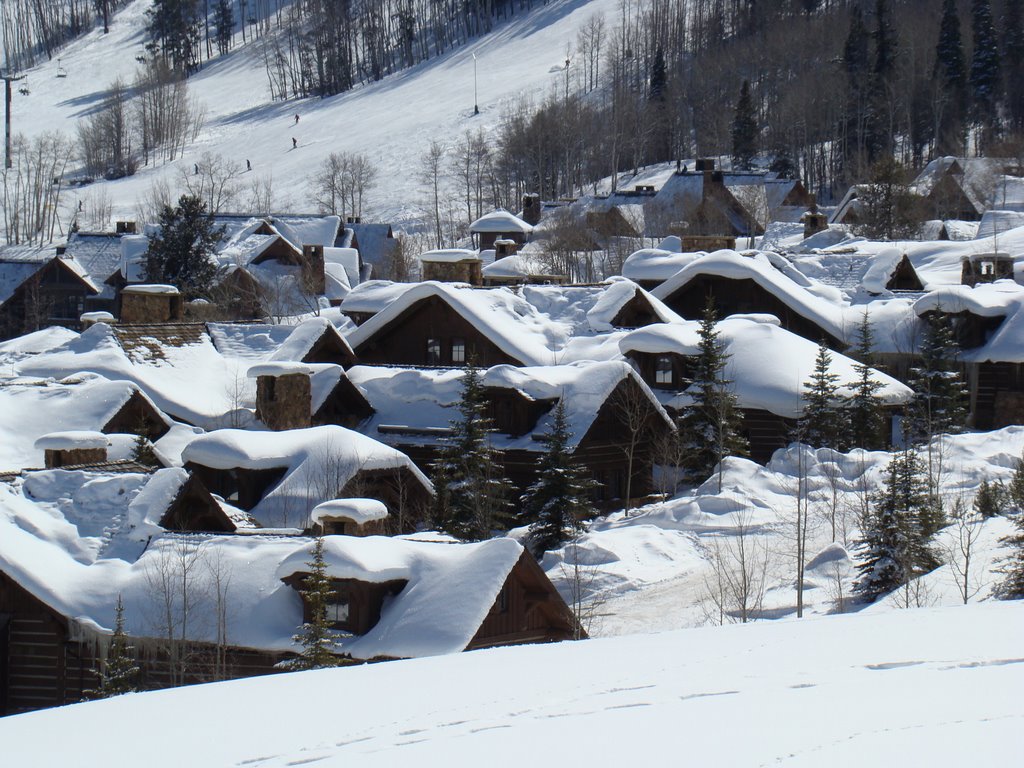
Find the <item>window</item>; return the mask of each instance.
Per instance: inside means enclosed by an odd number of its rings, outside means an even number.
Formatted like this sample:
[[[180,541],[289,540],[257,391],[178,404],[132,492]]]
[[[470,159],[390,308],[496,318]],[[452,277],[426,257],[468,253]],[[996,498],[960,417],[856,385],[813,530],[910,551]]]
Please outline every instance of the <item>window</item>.
[[[466,362],[466,350],[465,339],[461,338],[453,338],[451,344],[451,360],[453,364],[462,364]]]
[[[348,622],[349,616],[349,601],[345,598],[337,597],[326,605],[327,622],[337,625]]]
[[[441,344],[439,339],[432,338],[427,340],[426,355],[426,365],[437,365],[441,364]]]
[[[672,359],[666,355],[657,356],[655,368],[655,381],[656,385],[673,385],[673,368]]]

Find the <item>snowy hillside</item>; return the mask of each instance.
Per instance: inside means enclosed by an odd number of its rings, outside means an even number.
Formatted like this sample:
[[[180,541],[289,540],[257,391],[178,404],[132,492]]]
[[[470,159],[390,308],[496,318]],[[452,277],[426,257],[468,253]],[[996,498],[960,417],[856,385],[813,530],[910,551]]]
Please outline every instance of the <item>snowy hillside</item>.
[[[105,187],[116,217],[133,217],[136,204],[158,176],[172,179],[181,171],[189,171],[204,152],[219,154],[244,166],[247,159],[253,164],[252,175],[273,182],[275,210],[315,210],[307,188],[319,165],[332,151],[365,153],[380,169],[378,182],[370,192],[367,207],[375,220],[406,221],[417,213],[411,209],[422,196],[416,176],[419,159],[433,140],[451,144],[468,130],[491,130],[500,123],[506,107],[522,98],[540,98],[563,81],[566,46],[574,41],[577,28],[593,14],[616,14],[618,0],[553,0],[498,26],[492,34],[378,82],[330,98],[271,102],[263,60],[255,46],[237,47],[189,79],[190,92],[207,110],[207,124],[197,142],[174,165],[142,169],[136,176],[83,189],[82,196],[97,195],[97,186]],[[106,36],[99,27],[61,52],[60,63],[68,77],[59,79],[57,59],[26,72],[30,95],[14,94],[13,130],[31,136],[56,128],[74,136],[77,121],[94,112],[102,102],[108,85],[119,75],[129,82],[139,65],[135,58],[145,54],[143,29],[150,0],[136,0],[116,16]],[[480,114],[474,117],[474,53],[477,70]]]
[[[0,738],[5,763],[27,768],[122,766],[221,768],[228,766],[440,766],[550,764],[614,766],[646,763],[727,766],[1013,765],[1019,761],[1019,736],[1024,717],[1020,694],[1024,681],[1020,643],[1024,633],[1024,605],[1016,602],[696,630],[546,646],[527,646],[428,659],[252,679],[143,694],[1,719]]]

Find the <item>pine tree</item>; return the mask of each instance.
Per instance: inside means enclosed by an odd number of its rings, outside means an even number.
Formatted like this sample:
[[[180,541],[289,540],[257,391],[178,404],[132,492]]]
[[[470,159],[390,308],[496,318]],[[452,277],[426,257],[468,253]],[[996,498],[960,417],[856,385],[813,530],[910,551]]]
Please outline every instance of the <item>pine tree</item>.
[[[877,394],[883,385],[873,376],[872,361],[873,336],[870,325],[868,312],[865,311],[859,326],[856,348],[858,362],[853,366],[858,378],[849,385],[853,390],[853,394],[846,399],[845,407],[850,443],[853,447],[864,448],[877,448],[884,423]]]
[[[749,81],[743,80],[732,126],[732,153],[734,169],[746,169],[750,168],[758,150],[758,130],[756,114],[751,94]]]
[[[934,71],[934,78],[938,86],[939,100],[937,150],[940,155],[963,155],[965,140],[965,122],[967,99],[967,74],[962,42],[959,16],[955,0],[944,0]]]
[[[444,448],[433,468],[435,491],[435,523],[443,530],[462,539],[480,540],[491,536],[496,529],[506,523],[511,485],[504,475],[501,453],[491,446],[490,438],[493,428],[487,413],[487,401],[480,374],[471,361],[462,377],[462,390],[458,409],[461,417],[451,422],[453,434],[446,439]]]
[[[572,436],[567,421],[564,404],[561,398],[555,408],[551,425],[544,438],[546,450],[540,460],[537,479],[520,498],[520,520],[529,525],[528,543],[531,553],[539,559],[545,551],[559,548],[580,529],[582,520],[591,517],[594,511],[589,492],[597,485],[574,460],[568,446]]]
[[[179,72],[186,75],[193,71],[198,65],[201,48],[200,41],[200,23],[199,0],[153,0],[153,6],[146,12],[149,18],[147,29],[150,39],[147,49],[152,53],[160,53]]]
[[[1024,512],[1024,457],[1017,459],[1016,465],[1014,473],[1009,485],[1008,492],[1009,499],[1016,508],[1018,512]]]
[[[873,498],[871,511],[863,521],[860,542],[864,549],[864,559],[858,567],[860,577],[854,586],[857,593],[870,602],[906,583],[910,578],[935,568],[939,564],[927,541],[941,524],[929,500],[922,462],[911,450],[897,453],[890,462],[884,488]]]
[[[876,28],[872,35],[875,44],[871,75],[865,142],[869,162],[874,162],[881,156],[891,154],[894,139],[890,126],[890,116],[894,107],[891,103],[893,81],[895,77],[898,48],[897,38],[889,18],[887,0],[876,0],[875,14],[876,18]]]
[[[89,698],[104,698],[136,691],[140,670],[134,656],[134,650],[125,631],[124,608],[122,598],[118,595],[115,611],[115,625],[106,659],[101,664],[98,687],[88,692]]]
[[[224,229],[215,227],[213,215],[207,213],[205,204],[196,197],[183,195],[175,207],[165,205],[159,216],[159,232],[151,237],[146,255],[146,280],[159,283],[168,283],[176,286],[188,298],[200,297],[208,293],[218,268],[212,257],[217,244],[223,235]]]
[[[301,626],[300,631],[293,637],[293,641],[302,647],[300,655],[282,665],[283,668],[294,670],[318,669],[337,666],[339,660],[333,653],[336,643],[336,635],[332,630],[328,619],[327,608],[335,596],[335,591],[327,572],[322,537],[318,537],[312,551],[312,559],[307,563],[310,570],[301,590],[309,617]]]
[[[1001,543],[1009,546],[1013,549],[1006,557],[1002,565],[1003,578],[996,588],[995,593],[1000,599],[1024,599],[1024,512],[1018,512],[1013,521],[1016,528],[1015,533],[1001,539]]]
[[[915,391],[908,419],[908,437],[916,443],[928,443],[936,434],[954,434],[963,430],[967,414],[965,405],[968,391],[956,362],[958,350],[954,333],[946,315],[935,315],[928,318],[920,355],[920,363],[912,368],[908,385]]]
[[[702,479],[710,475],[726,456],[745,455],[748,445],[740,430],[740,416],[736,399],[724,374],[728,358],[718,340],[715,309],[713,299],[709,297],[700,326],[699,352],[691,386],[687,390],[692,402],[684,408],[680,424],[687,455],[686,468],[692,477]]]
[[[1024,79],[1024,9],[1024,0],[1007,0],[1005,7],[1004,24],[1004,41],[1002,62],[1005,73],[1005,101],[1011,128],[1017,132],[1024,130],[1024,90],[1018,86]]]
[[[973,509],[981,518],[988,519],[1001,515],[1005,510],[1007,500],[1009,495],[1007,490],[1003,484],[997,481],[990,483],[987,479],[983,479],[974,500]]]
[[[230,0],[219,0],[215,10],[215,37],[217,44],[218,51],[221,55],[225,55],[229,51],[231,43],[234,25],[234,20],[232,4]]]
[[[865,152],[867,109],[869,87],[868,83],[870,63],[869,48],[869,36],[859,4],[851,8],[850,26],[843,50],[842,62],[846,77],[847,90],[846,94],[845,145],[844,160],[847,176],[853,178],[860,177]]]
[[[1001,92],[1001,63],[989,0],[972,0],[972,21],[973,47],[969,81],[971,90],[973,122],[981,129],[981,147],[985,147],[994,139],[998,124],[998,110]]]
[[[662,47],[658,46],[656,50],[654,59],[652,64],[649,87],[649,101],[664,101],[667,81],[667,73],[664,53]]]
[[[814,370],[809,380],[804,383],[803,404],[803,414],[798,424],[799,440],[811,446],[835,448],[842,445],[843,420],[840,415],[840,403],[837,393],[839,376],[831,372],[832,354],[823,339],[819,344]]]

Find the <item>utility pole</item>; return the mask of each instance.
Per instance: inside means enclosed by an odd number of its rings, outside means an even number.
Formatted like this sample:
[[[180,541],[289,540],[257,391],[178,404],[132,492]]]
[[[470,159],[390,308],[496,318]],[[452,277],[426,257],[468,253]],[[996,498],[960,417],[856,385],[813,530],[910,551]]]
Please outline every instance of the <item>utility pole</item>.
[[[475,53],[472,54],[474,66],[474,115],[479,115],[478,100],[477,77],[477,57]]]
[[[5,168],[9,169],[12,168],[11,138],[11,117],[12,95],[12,83],[23,78],[25,76],[0,75],[0,79],[3,79],[5,83]]]

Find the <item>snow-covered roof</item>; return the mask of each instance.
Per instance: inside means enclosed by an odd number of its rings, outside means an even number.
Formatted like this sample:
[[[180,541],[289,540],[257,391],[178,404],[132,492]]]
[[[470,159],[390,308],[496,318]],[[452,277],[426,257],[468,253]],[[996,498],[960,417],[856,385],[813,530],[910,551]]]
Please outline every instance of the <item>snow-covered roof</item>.
[[[553,350],[565,342],[565,334],[530,304],[511,290],[504,288],[482,290],[431,281],[413,285],[371,318],[348,335],[348,341],[354,350],[384,328],[417,302],[436,297],[443,301],[506,354],[525,365],[541,365],[551,361]]]
[[[347,287],[351,288],[359,284],[361,278],[360,271],[360,252],[353,248],[324,247],[324,253],[325,269],[335,266],[340,267],[344,272]]]
[[[301,361],[311,352],[314,345],[324,334],[332,335],[347,353],[351,353],[351,348],[347,340],[340,334],[332,323],[326,317],[315,317],[304,321],[293,329],[290,334],[277,349],[268,358],[273,361]]]
[[[109,445],[107,436],[100,432],[85,430],[50,432],[39,437],[34,443],[34,447],[38,450],[54,450],[58,451],[105,448]]]
[[[17,378],[0,382],[0,469],[17,469],[42,466],[43,460],[42,448],[33,444],[42,436],[52,432],[83,431],[100,432],[134,394],[145,397],[135,384],[125,381],[111,381],[91,373],[79,373],[61,381],[49,379]]]
[[[319,524],[328,519],[346,519],[360,525],[370,522],[387,518],[389,514],[386,505],[375,499],[354,498],[350,499],[339,499],[327,501],[317,505],[311,512],[310,518],[312,523]]]
[[[479,261],[479,256],[477,250],[465,249],[445,249],[433,250],[422,253],[418,256],[419,260],[423,263],[459,263],[467,261]]]
[[[677,251],[667,250],[660,248],[646,248],[635,251],[624,262],[622,268],[622,276],[637,281],[665,281],[702,255],[702,253],[681,253]]]
[[[801,394],[814,369],[819,346],[772,323],[735,317],[720,321],[717,325],[720,340],[728,357],[725,374],[742,408],[763,409],[787,418],[797,418],[802,411]],[[620,341],[621,352],[668,353],[690,356],[699,354],[698,321],[677,324],[653,325],[631,332]],[[872,378],[882,384],[878,397],[887,405],[907,403],[913,394],[909,388],[884,373],[873,371]],[[839,376],[840,396],[848,396],[853,392],[847,385],[856,381],[855,361],[841,354],[833,352],[830,371]],[[689,401],[689,395],[669,396],[670,404],[677,408]]]
[[[0,259],[0,304],[7,301],[23,283],[44,267],[46,262],[25,260],[11,261]]]
[[[549,274],[550,270],[537,253],[526,253],[519,253],[499,259],[493,260],[481,269],[484,279],[511,279],[524,278]]]
[[[292,638],[302,621],[302,601],[297,591],[281,580],[309,570],[313,541],[305,537],[273,535],[220,536],[165,533],[158,525],[159,516],[179,489],[184,475],[175,469],[149,477],[133,474],[112,475],[58,470],[32,473],[23,490],[0,483],[0,569],[24,589],[63,616],[109,633],[114,625],[114,607],[120,595],[128,632],[135,636],[161,636],[150,609],[153,598],[152,573],[186,554],[215,565],[231,582],[230,644],[273,651],[296,650]],[[340,637],[337,650],[359,659],[382,657],[419,657],[462,651],[472,640],[524,549],[509,537],[473,544],[437,543],[381,537],[326,536],[323,540],[327,574],[332,578],[372,582],[406,580],[405,588],[383,604],[379,622],[364,635]],[[191,624],[190,640],[215,641],[215,621]],[[196,575],[195,616],[215,609],[201,588],[207,575]]]
[[[91,280],[101,291],[100,297],[104,299],[112,299],[114,295],[113,287],[105,285],[105,280],[118,271],[127,254],[138,257],[137,249],[126,241],[137,243],[141,239],[144,244],[141,250],[143,253],[148,247],[148,239],[144,237],[102,233],[76,232],[69,235],[64,254],[79,263]]]
[[[122,293],[135,294],[160,295],[179,295],[180,292],[176,286],[165,284],[139,284],[126,286],[122,289]]]
[[[607,332],[612,330],[612,322],[627,304],[638,296],[646,300],[656,317],[662,322],[675,322],[683,319],[647,291],[626,278],[612,277],[598,285],[579,286],[539,285],[525,285],[520,288],[521,296],[555,324],[561,325],[567,335],[576,336]]]
[[[843,340],[846,336],[842,308],[837,302],[826,300],[810,291],[813,287],[820,293],[825,293],[822,286],[815,286],[812,281],[775,254],[764,252],[745,255],[729,250],[720,250],[696,260],[651,292],[662,301],[699,276],[710,275],[739,280],[750,279],[777,298],[797,314],[813,322],[836,339]],[[838,291],[834,291],[836,301],[841,299]]]
[[[381,280],[372,280],[361,283],[357,286],[345,297],[340,306],[342,312],[367,313],[372,314],[380,311],[415,285],[414,283],[404,283]]]
[[[297,374],[308,375],[312,374],[312,369],[310,365],[297,362],[270,362],[256,365],[249,368],[246,375],[250,378],[257,378],[265,376],[275,377],[280,376]]]
[[[1001,362],[1024,363],[1024,287],[1013,281],[1005,280],[979,284],[972,288],[968,286],[950,286],[930,292],[915,303],[913,309],[919,315],[934,311],[954,314],[964,312],[987,318],[1005,318],[980,347],[961,351],[960,358],[968,362]]]
[[[499,208],[482,216],[471,223],[469,228],[472,233],[503,233],[518,232],[524,234],[530,234],[533,230],[533,226],[506,210]]]
[[[284,476],[250,512],[264,526],[275,527],[283,520],[303,520],[317,504],[332,499],[334,494],[361,471],[407,468],[427,489],[432,489],[431,483],[406,455],[369,437],[335,425],[275,432],[257,432],[233,429],[222,429],[196,438],[182,452],[182,460],[214,469],[286,469]]]

